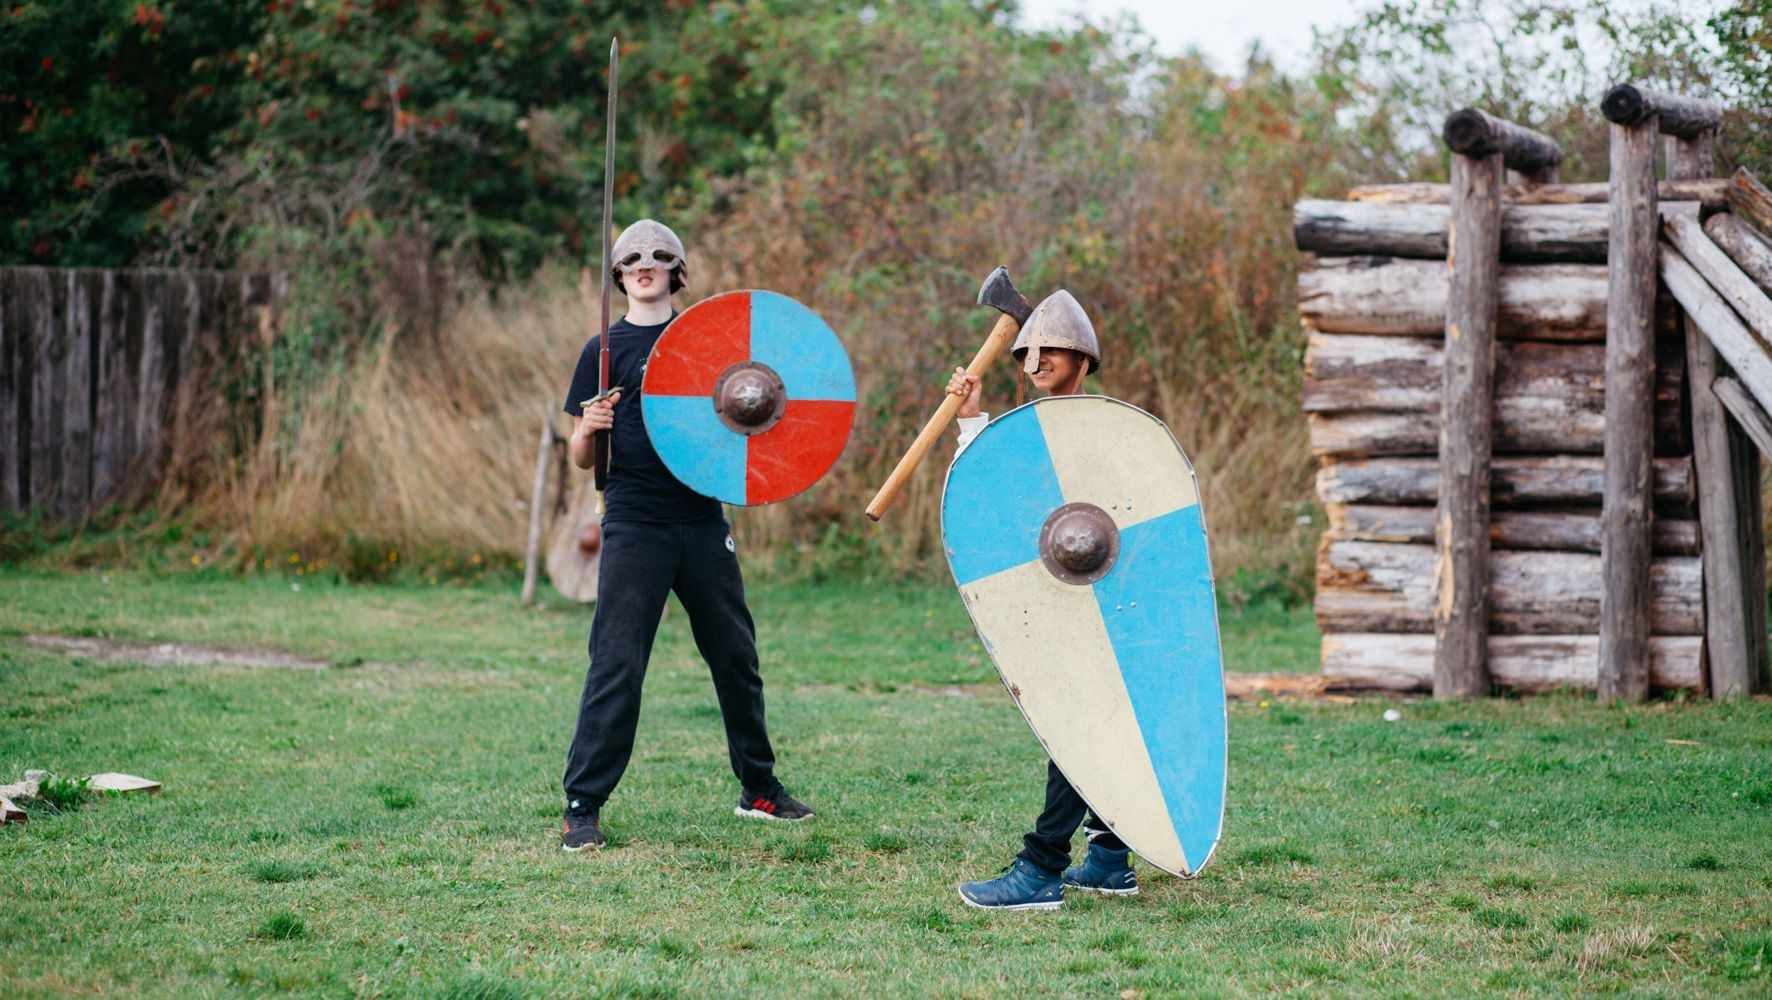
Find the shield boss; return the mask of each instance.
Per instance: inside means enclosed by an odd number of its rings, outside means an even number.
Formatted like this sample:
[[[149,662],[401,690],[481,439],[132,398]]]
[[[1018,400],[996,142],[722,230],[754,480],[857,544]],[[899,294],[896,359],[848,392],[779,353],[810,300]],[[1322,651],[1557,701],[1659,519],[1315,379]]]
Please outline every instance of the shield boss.
[[[765,364],[753,360],[737,363],[727,368],[718,378],[712,397],[714,407],[722,423],[731,430],[747,436],[763,433],[780,421],[787,403],[785,385],[779,374]]]
[[[1088,584],[1100,579],[1112,569],[1119,551],[1119,531],[1109,514],[1097,505],[1084,502],[1073,502],[1061,506],[1048,517],[1041,529],[1039,546],[1042,562],[1053,575],[1067,584]]]

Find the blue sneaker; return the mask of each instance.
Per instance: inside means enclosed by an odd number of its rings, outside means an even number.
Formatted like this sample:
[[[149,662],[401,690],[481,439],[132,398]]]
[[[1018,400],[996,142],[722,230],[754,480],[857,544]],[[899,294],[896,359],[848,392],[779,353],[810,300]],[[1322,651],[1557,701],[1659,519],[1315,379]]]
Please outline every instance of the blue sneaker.
[[[1115,895],[1136,895],[1139,891],[1135,873],[1129,863],[1130,848],[1114,850],[1090,844],[1083,864],[1065,869],[1062,879],[1065,885],[1096,892]]]
[[[1063,903],[1064,883],[1061,874],[1039,868],[1026,860],[1018,858],[996,879],[960,884],[958,892],[964,903],[978,908],[1011,910],[1056,909]]]

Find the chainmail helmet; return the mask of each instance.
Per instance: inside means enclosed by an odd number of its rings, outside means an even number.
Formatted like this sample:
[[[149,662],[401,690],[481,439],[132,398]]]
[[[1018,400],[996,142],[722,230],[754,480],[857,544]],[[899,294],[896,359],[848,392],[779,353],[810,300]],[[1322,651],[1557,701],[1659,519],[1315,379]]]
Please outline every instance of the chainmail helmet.
[[[675,293],[686,285],[687,272],[683,244],[670,228],[652,219],[642,219],[625,228],[615,242],[611,251],[611,278],[619,284],[621,277],[644,262],[656,267],[666,267],[670,275],[670,292]]]
[[[1098,340],[1090,320],[1078,302],[1068,291],[1060,289],[1046,298],[1033,310],[1012,348],[1012,352],[1027,373],[1031,374],[1038,369],[1038,350],[1046,348],[1059,348],[1077,351],[1089,358],[1085,374],[1095,373],[1100,365]]]

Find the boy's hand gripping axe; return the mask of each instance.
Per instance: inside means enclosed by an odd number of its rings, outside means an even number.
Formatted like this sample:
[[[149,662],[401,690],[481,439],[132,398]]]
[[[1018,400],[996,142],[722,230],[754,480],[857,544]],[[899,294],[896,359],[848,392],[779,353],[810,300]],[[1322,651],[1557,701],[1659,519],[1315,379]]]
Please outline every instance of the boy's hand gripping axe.
[[[1006,266],[999,266],[990,273],[978,292],[977,303],[997,308],[1002,314],[967,369],[969,375],[980,376],[1009,347],[1032,311],[1032,305],[1012,284]],[[894,501],[911,475],[952,420],[963,399],[951,394],[944,394],[944,399],[865,510],[867,518],[876,521]]]

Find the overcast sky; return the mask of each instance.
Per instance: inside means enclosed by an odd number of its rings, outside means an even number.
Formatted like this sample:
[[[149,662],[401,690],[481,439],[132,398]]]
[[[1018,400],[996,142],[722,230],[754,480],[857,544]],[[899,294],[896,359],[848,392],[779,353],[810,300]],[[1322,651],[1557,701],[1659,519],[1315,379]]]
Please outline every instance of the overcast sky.
[[[1251,41],[1259,39],[1281,68],[1294,69],[1311,42],[1311,29],[1343,26],[1354,21],[1356,7],[1368,6],[1374,0],[1358,3],[1354,0],[1221,0],[1215,3],[1185,3],[1180,0],[1037,0],[1020,0],[1022,25],[1034,28],[1076,23],[1080,12],[1086,12],[1089,20],[1099,24],[1123,11],[1135,15],[1147,34],[1153,36],[1162,54],[1174,55],[1195,47],[1209,57],[1219,72],[1240,73]]]

